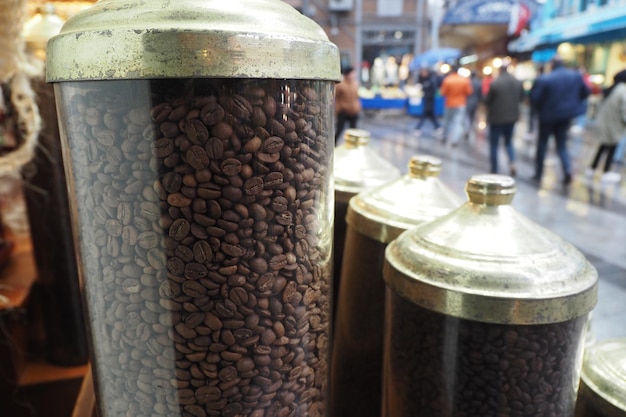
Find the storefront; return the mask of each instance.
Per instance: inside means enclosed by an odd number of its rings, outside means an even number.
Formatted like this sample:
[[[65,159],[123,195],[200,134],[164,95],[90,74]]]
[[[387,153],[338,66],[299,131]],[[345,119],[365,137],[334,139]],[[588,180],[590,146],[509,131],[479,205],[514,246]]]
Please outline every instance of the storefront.
[[[407,105],[407,94],[404,87],[412,83],[410,75],[409,64],[413,56],[412,52],[415,44],[415,29],[410,26],[400,26],[390,29],[372,27],[363,29],[362,35],[363,45],[360,73],[361,87],[360,93],[364,109],[404,109]]]
[[[546,63],[557,53],[561,56],[570,64],[586,70],[591,76],[593,82],[602,86],[607,86],[611,84],[614,74],[626,67],[626,4],[612,4],[609,6],[594,8],[580,14],[558,17],[545,22],[542,26],[531,33],[526,41],[535,47],[532,56],[533,61],[539,63]]]

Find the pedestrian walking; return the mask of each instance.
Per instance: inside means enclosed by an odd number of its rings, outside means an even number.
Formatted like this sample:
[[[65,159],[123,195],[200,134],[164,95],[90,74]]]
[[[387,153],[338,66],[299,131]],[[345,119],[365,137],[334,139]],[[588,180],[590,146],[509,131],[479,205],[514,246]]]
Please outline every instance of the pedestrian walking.
[[[475,137],[475,125],[476,115],[482,99],[482,82],[475,71],[471,71],[470,80],[473,92],[468,96],[466,105],[467,111],[467,123],[466,138],[473,141]]]
[[[473,90],[469,78],[458,74],[459,66],[454,66],[450,74],[445,77],[442,82],[440,91],[445,100],[444,123],[444,142],[449,141],[451,146],[456,146],[462,136],[466,114],[467,97],[472,94]]]
[[[498,173],[498,154],[500,137],[504,137],[504,143],[508,158],[509,164],[509,173],[512,177],[516,175],[515,159],[515,152],[512,140],[515,125],[520,116],[520,106],[524,98],[524,92],[523,83],[508,72],[508,65],[503,65],[500,69],[500,73],[498,77],[493,80],[488,93],[484,100],[487,112],[487,122],[489,126],[489,153],[490,157],[491,173]]]
[[[440,125],[437,119],[436,112],[436,96],[438,88],[438,84],[436,76],[432,73],[430,69],[426,67],[422,67],[419,71],[418,82],[421,86],[422,92],[422,113],[416,127],[418,134],[420,133],[425,120],[431,121],[435,130],[440,129]]]
[[[613,178],[619,180],[619,174],[610,172],[616,149],[619,143],[626,134],[626,70],[622,70],[614,76],[614,83],[604,91],[604,98],[598,110],[596,117],[596,122],[593,129],[593,137],[598,141],[598,148],[591,164],[586,173],[588,177],[592,177],[600,162],[603,156],[605,156],[602,180],[607,182]]]
[[[526,140],[530,140],[534,139],[534,134],[537,123],[537,110],[535,106],[533,106],[529,99],[528,108],[529,111],[528,116],[527,129]],[[540,65],[537,71],[537,77],[541,76],[544,73],[545,69],[544,65]],[[534,86],[534,80],[533,83]]]
[[[626,152],[626,136],[623,136],[619,142],[615,151],[614,158],[613,157],[614,162],[620,164],[624,164],[624,156]]]
[[[335,145],[337,144],[347,122],[350,128],[356,128],[362,107],[358,92],[359,86],[357,78],[357,74],[354,68],[350,66],[346,68],[342,71],[343,76],[341,82],[335,85],[335,109],[336,115],[335,138]]]
[[[561,162],[563,173],[563,184],[567,185],[572,181],[570,157],[567,146],[567,135],[573,119],[585,111],[585,101],[590,94],[590,90],[585,83],[581,75],[577,70],[566,67],[561,57],[555,56],[550,63],[553,70],[538,77],[530,92],[530,98],[531,104],[537,106],[539,121],[539,133],[537,143],[535,162],[535,174],[532,180],[539,183],[543,175],[543,168],[549,137],[554,134],[558,154]]]
[[[483,97],[487,95],[488,92],[492,81],[493,81],[493,73],[489,73],[484,75],[482,80],[481,83],[481,93]]]

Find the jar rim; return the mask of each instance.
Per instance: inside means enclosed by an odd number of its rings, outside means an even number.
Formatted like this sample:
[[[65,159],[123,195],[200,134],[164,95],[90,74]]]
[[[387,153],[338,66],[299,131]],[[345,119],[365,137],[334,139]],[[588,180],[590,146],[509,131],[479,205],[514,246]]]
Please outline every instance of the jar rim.
[[[48,82],[114,79],[140,79],[212,77],[284,79],[341,80],[338,47],[329,41],[323,29],[315,22],[284,2],[276,0],[232,0],[225,2],[218,0],[181,0],[174,2],[162,0],[147,2],[139,0],[102,0],[67,20],[60,33],[48,41],[46,76]]]

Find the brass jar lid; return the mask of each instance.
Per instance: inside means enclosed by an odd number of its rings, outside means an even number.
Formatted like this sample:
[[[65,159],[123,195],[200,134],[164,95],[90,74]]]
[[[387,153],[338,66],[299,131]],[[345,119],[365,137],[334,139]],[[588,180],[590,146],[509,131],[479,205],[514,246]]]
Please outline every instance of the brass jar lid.
[[[562,322],[590,313],[597,301],[597,271],[577,249],[556,235],[520,214],[510,205],[516,190],[513,178],[499,175],[475,175],[465,184],[469,201],[450,213],[430,222],[422,224],[403,233],[387,246],[383,274],[386,282],[396,293],[427,309],[460,318],[492,323],[511,324],[542,324]]]
[[[440,159],[429,155],[415,155],[410,160],[408,166],[408,173],[396,180],[370,190],[363,191],[350,200],[346,220],[353,230],[361,234],[383,243],[389,243],[404,231],[425,222],[431,221],[446,214],[459,207],[462,203],[461,199],[439,179],[442,163]]]
[[[620,338],[601,341],[592,346],[586,347],[581,374],[581,388],[587,400],[591,400],[593,408],[601,412],[604,417],[626,417],[626,338]]]
[[[336,202],[348,203],[350,199],[362,191],[385,184],[398,178],[401,174],[396,167],[373,151],[369,146],[370,132],[362,129],[347,129],[344,135],[344,143],[336,147],[334,151],[334,185]]]
[[[338,48],[332,43],[319,25],[281,0],[150,0],[101,0],[92,6],[69,19],[58,35],[49,40],[48,49],[47,82],[83,80],[208,77],[340,80],[340,62]]]

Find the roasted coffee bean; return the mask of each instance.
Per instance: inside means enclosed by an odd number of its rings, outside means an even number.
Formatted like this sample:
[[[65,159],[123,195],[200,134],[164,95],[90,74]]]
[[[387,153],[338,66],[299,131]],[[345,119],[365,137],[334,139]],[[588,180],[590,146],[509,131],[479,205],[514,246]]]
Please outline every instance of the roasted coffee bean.
[[[245,182],[244,186],[244,190],[245,194],[250,195],[254,195],[258,194],[262,191],[264,186],[264,182],[262,178],[260,177],[252,177]]]
[[[240,119],[246,120],[249,119],[252,113],[252,107],[246,98],[242,96],[237,94],[233,94],[228,101],[228,110],[235,116]]]
[[[192,119],[187,122],[185,126],[185,129],[187,136],[191,142],[197,145],[203,144],[207,141],[209,137],[209,133],[208,129],[204,123],[200,120],[196,119]]]
[[[394,392],[393,401],[384,407],[383,415],[387,417],[424,413],[432,416],[455,415],[518,415],[522,417],[573,415],[575,392],[572,382],[577,376],[576,360],[578,356],[579,342],[587,317],[581,317],[561,323],[537,325],[509,325],[486,323],[454,318],[419,307],[394,293],[391,297],[391,323],[389,345],[384,346],[392,353],[387,375],[384,379],[385,392]],[[537,357],[535,352],[544,344],[547,348],[541,357]],[[543,365],[540,370],[531,370],[536,363],[540,359]],[[454,339],[454,349],[450,349],[448,336]],[[446,333],[453,328],[454,336]],[[529,352],[535,355],[529,360]]]
[[[220,138],[214,137],[210,137],[205,146],[206,154],[207,152],[208,157],[214,160],[217,160],[223,157],[224,147],[223,141]]]
[[[186,159],[190,166],[197,170],[200,170],[207,167],[209,163],[209,156],[203,147],[199,145],[193,145],[187,149],[186,154]]]
[[[225,112],[221,105],[216,102],[207,103],[201,110],[200,113],[200,117],[203,123],[208,126],[212,126],[220,122],[224,119]]]
[[[261,151],[270,154],[278,153],[282,150],[284,143],[283,139],[277,136],[271,136],[264,140],[261,146]]]
[[[237,175],[241,172],[242,164],[238,159],[234,158],[227,158],[221,162],[220,167],[223,174],[229,176]]]
[[[232,125],[224,121],[218,123],[211,127],[211,131],[212,135],[224,141],[228,141],[233,133],[233,129]]]
[[[333,145],[329,138],[333,119],[317,108],[322,102],[328,105],[333,97],[329,85],[320,82],[263,80],[152,80],[151,110],[126,82],[112,82],[105,87],[82,89],[67,111],[72,121],[67,135],[76,175],[75,179],[80,218],[88,296],[94,319],[94,346],[100,346],[104,355],[97,373],[105,407],[114,415],[249,416],[319,416],[324,415],[329,331],[329,246],[316,235],[330,227],[319,213],[323,198],[330,190],[328,167]],[[538,362],[539,350],[532,344],[536,357],[527,359],[532,381],[542,388],[544,397],[555,376],[541,374],[549,361]]]

